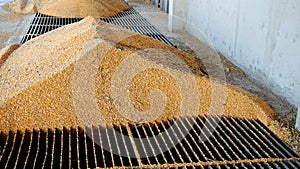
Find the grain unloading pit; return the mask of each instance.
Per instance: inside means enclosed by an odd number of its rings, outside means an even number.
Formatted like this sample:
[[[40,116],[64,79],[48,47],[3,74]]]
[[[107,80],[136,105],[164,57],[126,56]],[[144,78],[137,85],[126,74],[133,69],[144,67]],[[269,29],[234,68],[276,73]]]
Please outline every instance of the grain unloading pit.
[[[135,10],[131,8],[114,16],[99,19],[160,40],[165,44],[142,35],[102,22],[90,17],[84,19],[76,18],[59,18],[37,13],[26,35],[22,41],[23,45],[11,48],[14,52],[8,51],[9,55],[0,66],[0,77],[6,77],[1,83],[2,93],[0,103],[1,122],[0,127],[0,168],[162,168],[300,168],[300,156],[275,135],[281,131],[274,129],[275,134],[266,126],[272,126],[272,109],[262,101],[249,93],[230,85],[216,83],[210,80],[204,66],[192,56],[174,48],[172,44]],[[223,113],[218,115],[210,112],[210,108],[213,97],[211,92],[214,85],[223,87],[227,94]],[[156,88],[164,92],[167,97],[164,112],[154,120],[147,120],[157,114],[151,108],[151,103],[161,104],[154,101],[165,101],[159,97],[153,97],[150,92]],[[120,103],[126,94],[134,108],[149,113],[136,117],[126,115],[136,112]],[[193,110],[193,112],[182,112],[178,105],[185,103],[186,110]],[[200,90],[196,92],[189,92],[194,87]],[[131,80],[129,84],[124,83],[124,79]],[[142,70],[135,74],[134,69]],[[62,26],[74,22],[79,22],[66,26]],[[180,86],[180,82],[189,87]],[[184,98],[191,102],[183,102]],[[133,73],[133,78],[127,76]],[[196,85],[190,85],[194,80]],[[117,92],[124,92],[120,96]],[[99,118],[100,113],[103,117]]]
[[[300,156],[292,150],[263,124],[258,120],[249,120],[236,118],[205,116],[172,119],[162,122],[139,124],[115,125],[111,127],[96,126],[83,128],[67,128],[61,129],[37,130],[5,134],[1,133],[1,143],[4,147],[0,164],[1,168],[112,168],[184,168],[287,168],[300,168]],[[218,122],[218,126],[214,132],[209,131],[211,127],[217,125]]]

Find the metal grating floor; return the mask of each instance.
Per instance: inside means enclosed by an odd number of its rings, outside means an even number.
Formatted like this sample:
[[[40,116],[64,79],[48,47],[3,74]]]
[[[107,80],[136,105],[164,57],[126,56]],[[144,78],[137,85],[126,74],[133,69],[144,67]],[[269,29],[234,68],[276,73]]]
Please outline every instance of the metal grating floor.
[[[45,14],[36,13],[34,18],[30,24],[27,32],[25,36],[22,38],[21,43],[22,44],[29,40],[47,32],[51,31],[60,27],[66,25],[77,22],[83,19],[79,18],[60,18],[44,15]]]
[[[159,123],[132,125],[108,127],[99,127],[73,128],[61,130],[57,129],[45,131],[41,130],[37,130],[5,134],[1,132],[1,140],[0,168],[93,168],[98,167],[102,168],[111,167],[134,168],[276,168],[300,168],[300,156],[290,148],[264,125],[258,120],[252,120],[214,116],[206,117],[198,116],[200,117],[190,117],[175,119]],[[213,132],[209,129],[216,125],[217,127]],[[114,151],[107,151],[112,149],[117,150],[117,153],[110,153]],[[171,149],[165,149],[166,145],[171,146]],[[121,152],[126,154],[119,156]],[[122,137],[117,136],[119,133]],[[161,151],[164,149],[168,151]]]
[[[149,36],[153,38],[161,41],[171,46],[175,46],[162,34],[152,25],[139,13],[134,9],[132,8],[129,9],[116,15],[112,17],[106,18],[100,18],[100,20],[113,24],[117,25],[136,32]]]
[[[100,18],[100,20],[123,27],[130,30],[149,36],[153,38],[161,41],[169,45],[174,46],[170,41],[153,26],[135,10],[132,8],[129,9],[116,15],[112,17],[106,18]],[[26,34],[21,41],[22,44],[31,39],[45,33],[65,25],[77,22],[83,19],[81,18],[59,18],[38,13],[36,13],[34,18],[30,25]]]

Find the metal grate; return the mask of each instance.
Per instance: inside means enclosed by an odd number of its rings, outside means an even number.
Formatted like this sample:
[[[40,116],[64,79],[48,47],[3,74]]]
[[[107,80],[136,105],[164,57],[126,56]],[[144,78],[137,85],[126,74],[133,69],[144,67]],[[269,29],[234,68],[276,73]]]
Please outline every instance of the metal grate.
[[[133,168],[242,168],[300,168],[300,156],[290,148],[264,125],[258,120],[252,120],[214,116],[206,117],[199,116],[174,119],[167,121],[153,123],[120,125],[109,127],[94,127],[78,128],[47,130],[37,130],[22,132],[10,132],[7,134],[1,133],[1,143],[0,168],[88,168],[93,168],[97,167],[104,168],[112,167]],[[166,145],[171,145],[171,148],[166,149]],[[210,130],[213,126],[217,126],[214,130]]]
[[[100,20],[113,24],[117,25],[136,32],[149,36],[153,38],[161,41],[171,46],[174,46],[169,40],[152,25],[139,13],[135,10],[135,9],[131,8],[127,10],[112,17],[106,18],[100,18]]]
[[[167,38],[163,35],[153,26],[135,10],[132,8],[129,9],[116,15],[112,17],[106,18],[101,18],[99,19],[108,23],[114,24],[139,33],[149,36],[153,38],[161,41],[169,45],[174,46]],[[37,13],[34,18],[30,25],[26,34],[21,41],[22,44],[31,39],[45,33],[65,25],[77,22],[83,19],[81,18],[59,18],[38,13]]]
[[[43,15],[45,14],[36,13],[34,18],[30,24],[27,32],[26,35],[22,38],[21,43],[22,44],[31,39],[36,37],[40,35],[48,32],[58,28],[62,26],[77,22],[83,19],[79,18],[59,18],[51,16]]]

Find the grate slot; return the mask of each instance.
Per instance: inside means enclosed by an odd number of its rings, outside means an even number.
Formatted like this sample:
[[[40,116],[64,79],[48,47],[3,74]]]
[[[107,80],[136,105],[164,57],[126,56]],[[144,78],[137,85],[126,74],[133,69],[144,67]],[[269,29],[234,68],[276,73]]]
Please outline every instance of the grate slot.
[[[114,166],[113,155],[109,152],[113,152],[111,150],[111,148],[109,144],[108,135],[106,133],[106,129],[104,128],[100,128],[100,135],[102,144],[100,145],[104,148],[109,148],[109,150],[104,149],[103,151],[104,153],[104,163],[106,168],[112,167]]]
[[[243,168],[244,169],[254,168],[255,167],[248,165],[247,167],[246,164],[242,163],[240,163],[235,165],[237,169]],[[248,164],[249,164],[249,163],[248,162]]]
[[[70,130],[66,129],[68,128],[63,128],[63,139],[62,156],[61,154],[62,160],[61,167],[59,168],[70,168],[70,164],[71,164],[70,162],[71,158],[70,151],[71,135],[70,137],[71,133]]]
[[[300,161],[291,161],[296,167],[297,165],[297,168],[300,168]]]
[[[130,131],[132,134],[134,142],[135,147],[136,145],[136,150],[137,150],[139,155],[141,158],[141,162],[144,164],[150,164],[150,162],[148,158],[144,158],[142,157],[148,156],[148,155],[142,142],[140,136],[136,130],[136,126],[134,125],[132,126],[130,126]]]
[[[288,161],[283,161],[282,163],[286,165],[288,169],[289,168],[296,168],[298,167],[294,166],[294,164]]]
[[[122,157],[124,159],[122,160],[124,165],[129,166],[133,166],[132,159],[131,161],[130,155],[128,151],[128,148],[125,141],[124,135],[122,134],[121,133],[122,133],[121,129],[122,127],[120,124],[117,128],[116,132],[117,131],[120,135],[121,134],[121,137],[122,138],[118,137],[117,138],[119,139],[117,139],[120,144],[119,143],[120,149],[121,150],[123,150],[124,151],[125,149],[126,155]]]
[[[27,36],[31,34],[33,34],[33,30],[37,27],[35,27],[31,25],[30,24],[28,31],[26,35]]]
[[[84,132],[85,132],[83,128],[79,127],[78,128],[78,138],[77,142],[78,148],[78,160],[80,168],[86,168],[88,160],[87,155],[87,151],[85,134]]]
[[[118,150],[118,154],[120,155],[125,149],[125,148],[122,143],[123,141],[123,140],[119,138],[121,137],[117,137],[116,132],[116,130],[117,126],[113,126],[115,127],[111,129],[112,133],[112,135],[113,135],[111,139],[114,140],[115,140],[115,142],[111,141],[115,144],[113,144],[113,148],[117,149]],[[119,166],[126,166],[130,165],[128,159],[129,158],[124,158],[123,156],[118,156],[119,159],[120,157],[120,163],[121,165]]]
[[[119,152],[119,147],[116,143],[115,140],[114,133],[113,133],[115,129],[112,127],[107,127],[106,125],[105,129],[106,127],[106,133],[108,141],[108,143],[112,157],[112,163],[113,161],[112,165],[115,166],[123,166],[122,163],[122,158],[119,157],[121,156],[116,155],[115,150],[118,150]]]
[[[30,34],[33,35],[38,35],[39,30],[39,26],[35,26],[32,33]]]
[[[37,151],[37,155],[35,159],[34,166],[34,168],[42,168],[44,163],[45,158],[47,146],[46,144],[47,140],[47,133],[41,129],[39,132],[39,141]]]
[[[279,162],[279,166],[283,168],[290,168],[283,162]]]
[[[49,24],[48,19],[48,17],[46,17],[42,20],[42,24],[40,25],[44,25]]]
[[[0,168],[4,168],[6,162],[8,158],[9,154],[10,153],[13,141],[14,134],[11,132],[8,133],[8,135],[4,134],[1,131],[1,153],[0,160],[1,158],[0,164]]]
[[[54,138],[55,136],[53,131],[49,129],[47,133],[48,133],[47,141],[46,143],[47,147],[46,154],[46,158],[43,166],[45,167],[43,168],[51,168],[52,164],[53,155],[52,157],[54,150]]]
[[[140,155],[145,156],[147,157],[145,161],[145,162],[142,163],[144,164],[158,164],[158,163],[155,157],[153,155],[152,157],[153,150],[152,146],[144,139],[142,138],[146,138],[146,134],[144,132],[142,128],[144,126],[142,125],[137,126],[136,123],[133,128],[134,128],[136,133],[137,133],[137,137],[142,147],[143,148],[139,150],[144,150],[140,152],[139,151]],[[137,145],[138,149],[140,148]],[[145,159],[144,157],[142,160],[142,162],[144,158]],[[148,152],[149,150],[150,152],[150,153]]]
[[[78,133],[77,129],[72,127],[70,130],[70,137],[71,135],[70,140],[71,138],[70,142],[71,141],[70,147],[71,146],[70,148],[71,152],[71,168],[77,168],[79,167],[78,160],[79,162],[78,155],[79,157],[78,146],[77,142],[78,138]]]
[[[17,159],[20,146],[20,145],[23,141],[24,137],[22,132],[18,131],[17,132],[14,137],[14,141],[12,146],[12,150],[10,154],[8,156],[8,162],[6,164],[5,168],[14,168]]]
[[[26,161],[29,154],[30,145],[31,141],[31,135],[32,135],[30,131],[26,130],[24,136],[22,144],[21,142],[21,147],[18,153],[19,154],[18,159],[17,158],[18,164],[17,163],[16,168],[20,168],[25,166],[25,161]]]
[[[94,146],[97,162],[97,166],[100,167],[104,168],[105,166],[104,156],[104,152],[101,146],[99,145],[102,145],[101,140],[101,138],[99,134],[99,127],[93,127],[93,128],[94,144],[95,142]]]
[[[276,169],[280,169],[280,168],[276,163],[272,162],[273,163],[269,163],[269,164],[271,167],[272,168]]]
[[[81,157],[80,160],[80,168],[83,168],[88,165],[89,168],[95,168],[96,166],[96,158],[94,152],[95,152],[94,145],[94,134],[91,127],[87,127],[86,126],[85,131],[81,128],[78,128],[79,138],[81,140],[79,143],[79,145],[81,145],[79,149],[80,150],[79,153]]]
[[[250,163],[242,163],[245,169],[246,168],[251,169],[255,169],[253,165]]]
[[[36,13],[31,23],[32,24],[37,24],[38,20],[38,17],[39,13]]]
[[[54,145],[53,158],[51,166],[53,166],[53,168],[60,168],[61,160],[62,144],[62,131],[58,129],[55,129],[54,136]]]
[[[25,167],[26,169],[31,168],[33,168],[35,163],[35,160],[37,156],[37,152],[39,140],[39,131],[35,130],[33,130],[32,135],[31,142],[29,148],[29,153],[27,157],[25,162],[26,166]]]
[[[124,129],[126,128],[121,125],[120,124],[116,130],[120,133],[122,138],[119,138],[118,142],[119,141],[121,142],[120,147],[121,147],[123,148],[121,149],[126,151],[126,155],[128,156],[124,157],[123,156],[123,161],[128,164],[129,163],[128,167],[129,166],[138,165],[138,163],[136,159],[137,158],[130,158],[133,157],[133,154],[129,153],[131,152],[129,151],[133,152],[133,150],[131,151],[127,146],[128,144],[127,143],[131,141],[129,140],[127,136],[125,140],[125,137],[123,133],[123,129]]]
[[[122,135],[123,134],[124,134],[124,137],[127,138],[128,139],[125,139],[126,144],[128,149],[129,155],[130,158],[131,156],[132,165],[135,166],[139,166],[140,162],[138,158],[138,156],[137,151],[133,148],[135,147],[134,143],[131,138],[132,136],[133,135],[129,134],[130,130],[127,128],[129,128],[127,124],[125,127],[126,128],[121,128]],[[125,136],[129,136],[127,137],[125,137]]]

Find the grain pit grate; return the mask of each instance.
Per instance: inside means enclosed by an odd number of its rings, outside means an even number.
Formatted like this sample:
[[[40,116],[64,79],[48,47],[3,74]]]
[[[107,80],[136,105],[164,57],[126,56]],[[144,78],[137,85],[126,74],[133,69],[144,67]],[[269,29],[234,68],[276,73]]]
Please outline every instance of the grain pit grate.
[[[167,121],[135,125],[129,124],[125,126],[121,125],[110,127],[103,127],[97,126],[82,128],[58,129],[43,131],[45,130],[37,130],[22,132],[10,132],[7,134],[1,132],[1,143],[0,168],[93,168],[97,167],[104,168],[112,167],[133,168],[248,168],[300,168],[300,156],[290,148],[264,125],[258,120],[253,120],[234,118],[213,116],[205,117],[199,116],[197,117],[189,117],[174,119]],[[168,144],[172,148],[163,150]],[[209,129],[213,126],[217,126],[214,131]],[[126,154],[120,156],[121,151]],[[179,135],[184,135],[181,140]],[[207,142],[201,139],[207,138]],[[153,137],[154,135],[162,137]],[[112,151],[114,148],[117,152]]]
[[[48,32],[58,28],[62,26],[77,22],[83,19],[79,18],[59,18],[51,16],[48,16],[40,13],[36,13],[34,18],[31,22],[27,31],[26,35],[22,38],[21,43],[22,44],[29,40],[34,38],[40,35]]]
[[[100,20],[113,24],[117,25],[136,32],[149,36],[153,38],[161,41],[171,46],[172,46],[176,47],[161,33],[138,12],[135,9],[131,8],[127,10],[116,15],[112,17],[106,18],[100,18]]]
[[[146,35],[163,42],[169,45],[174,46],[171,42],[152,25],[135,10],[131,8],[127,10],[116,15],[112,17],[106,18],[100,18],[102,21],[123,27],[130,30],[134,31],[138,33]],[[47,32],[51,31],[60,27],[66,25],[80,21],[83,18],[59,18],[38,13],[37,13],[31,23],[26,34],[21,41],[22,44],[29,40]]]

